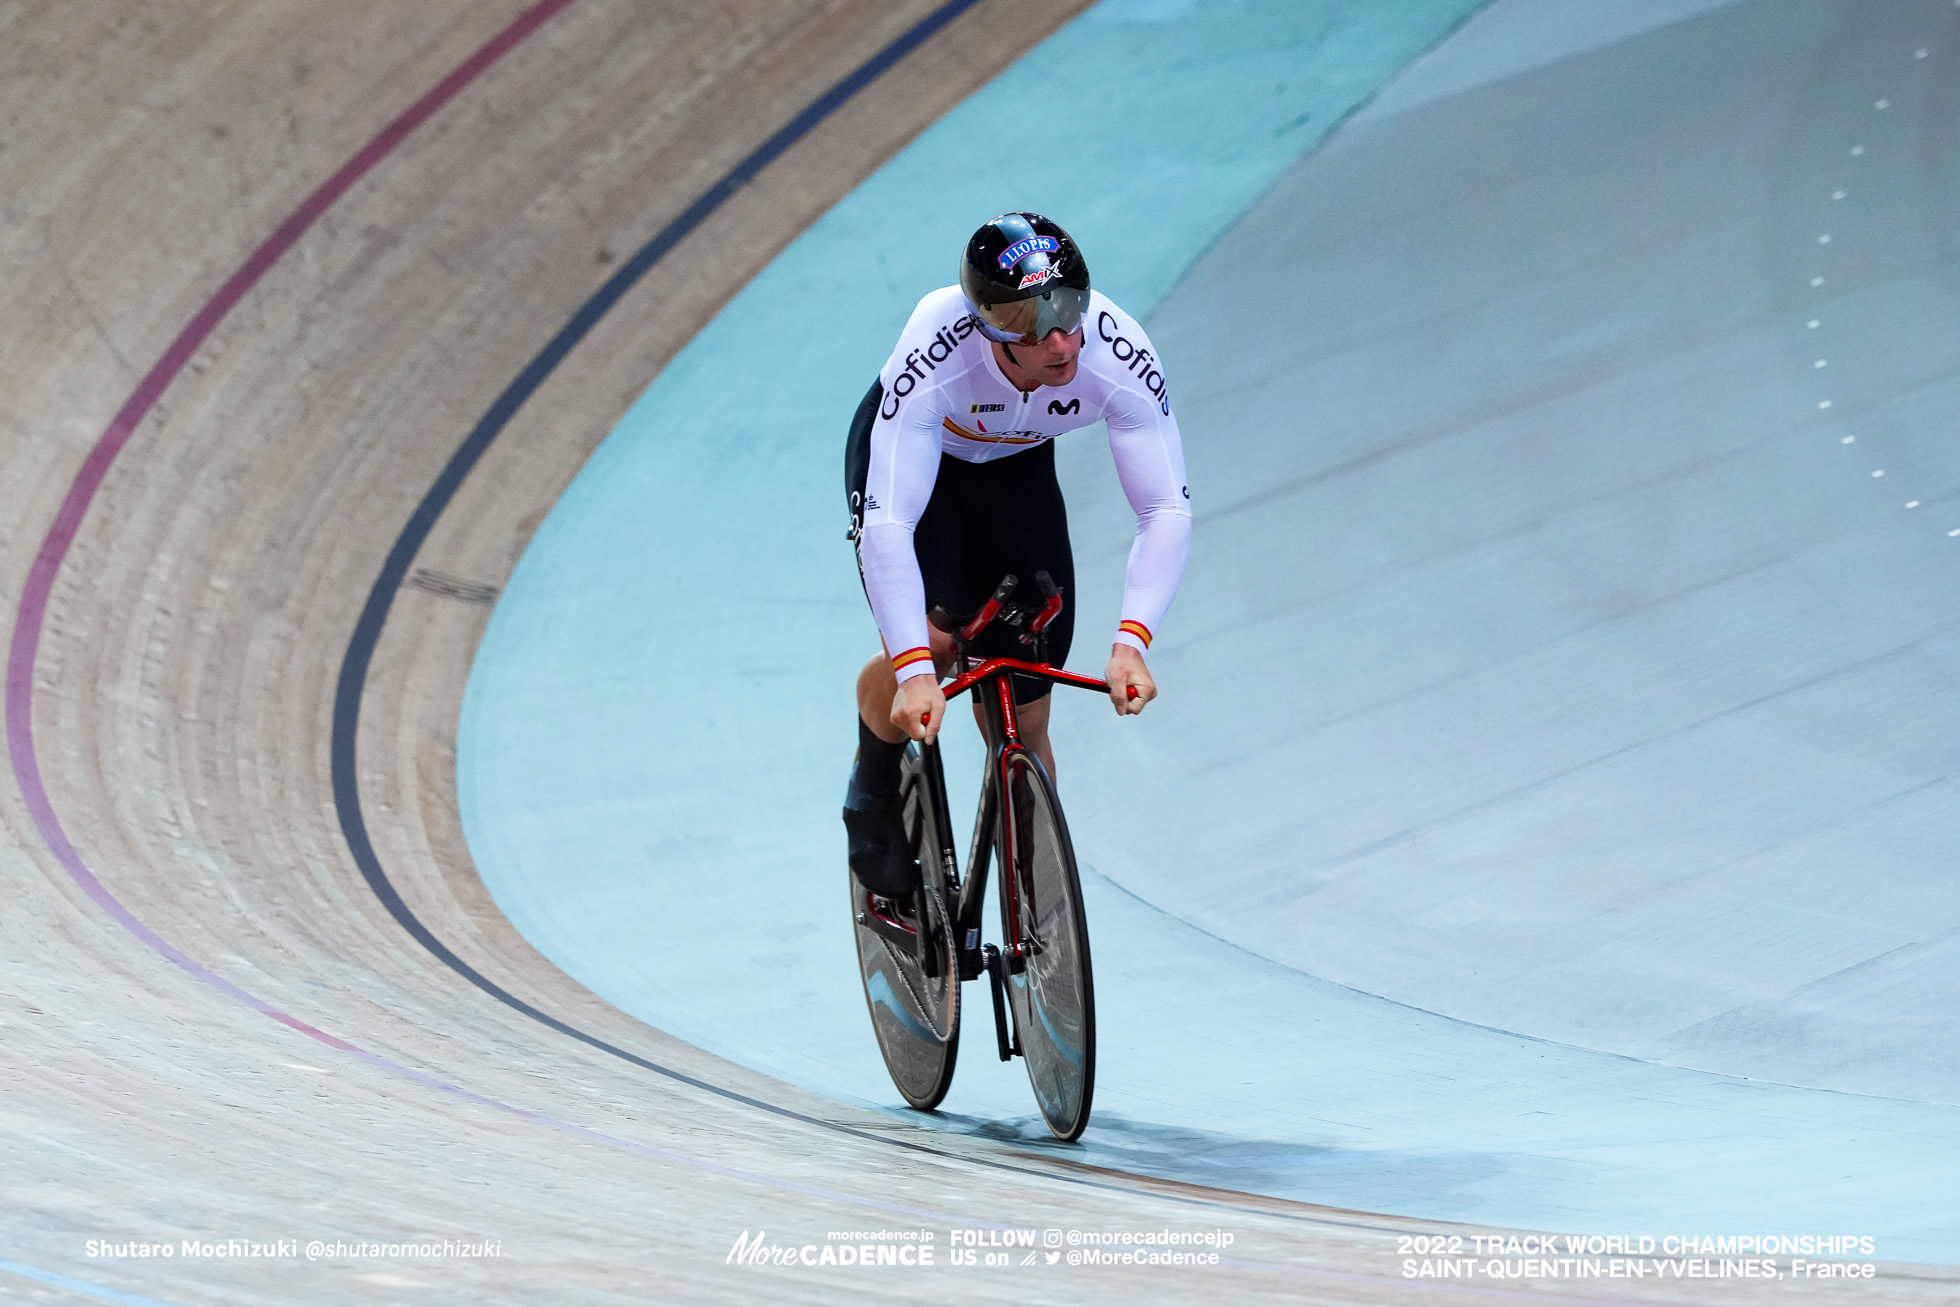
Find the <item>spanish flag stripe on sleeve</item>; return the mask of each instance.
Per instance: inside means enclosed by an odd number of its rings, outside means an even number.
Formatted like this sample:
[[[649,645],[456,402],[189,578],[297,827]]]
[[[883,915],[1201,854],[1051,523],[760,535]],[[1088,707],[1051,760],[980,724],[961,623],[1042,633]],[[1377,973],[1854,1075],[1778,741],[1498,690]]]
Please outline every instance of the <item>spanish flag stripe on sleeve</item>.
[[[1119,630],[1134,635],[1142,641],[1147,648],[1152,643],[1153,637],[1149,629],[1141,623],[1134,620],[1126,619],[1119,623]]]
[[[931,659],[931,653],[929,647],[914,647],[890,658],[894,671],[900,670],[917,662]]]

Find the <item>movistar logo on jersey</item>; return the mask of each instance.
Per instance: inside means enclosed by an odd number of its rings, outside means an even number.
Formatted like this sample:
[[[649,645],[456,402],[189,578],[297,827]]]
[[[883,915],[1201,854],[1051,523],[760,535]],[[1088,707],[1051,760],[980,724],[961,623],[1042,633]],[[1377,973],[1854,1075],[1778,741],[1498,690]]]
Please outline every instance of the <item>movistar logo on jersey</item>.
[[[1032,253],[1041,252],[1053,253],[1059,250],[1059,243],[1055,238],[1044,236],[1033,236],[1016,242],[1005,249],[998,257],[998,264],[1001,269],[1007,269]]]

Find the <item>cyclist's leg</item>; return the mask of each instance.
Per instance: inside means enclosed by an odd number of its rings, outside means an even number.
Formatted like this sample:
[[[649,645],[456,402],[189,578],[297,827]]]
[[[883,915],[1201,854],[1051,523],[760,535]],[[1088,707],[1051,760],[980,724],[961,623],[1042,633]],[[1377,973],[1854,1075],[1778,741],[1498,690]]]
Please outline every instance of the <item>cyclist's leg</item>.
[[[888,657],[882,651],[867,661],[857,677],[856,699],[862,728],[882,743],[901,749],[905,738],[904,733],[890,721],[890,710],[897,693],[897,682]]]
[[[1053,780],[1055,773],[1055,762],[1048,731],[1052,694],[1024,703],[1017,703],[1017,718],[1020,735],[1024,744],[1039,757]]]

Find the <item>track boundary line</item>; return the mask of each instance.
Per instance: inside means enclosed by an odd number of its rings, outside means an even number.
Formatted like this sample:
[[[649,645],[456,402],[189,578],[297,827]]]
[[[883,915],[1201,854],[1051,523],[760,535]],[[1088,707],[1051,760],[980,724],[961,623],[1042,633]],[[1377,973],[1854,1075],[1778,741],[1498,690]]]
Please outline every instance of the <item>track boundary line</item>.
[[[128,1307],[176,1307],[176,1305],[162,1300],[110,1287],[4,1258],[0,1258],[0,1271],[45,1285]]]

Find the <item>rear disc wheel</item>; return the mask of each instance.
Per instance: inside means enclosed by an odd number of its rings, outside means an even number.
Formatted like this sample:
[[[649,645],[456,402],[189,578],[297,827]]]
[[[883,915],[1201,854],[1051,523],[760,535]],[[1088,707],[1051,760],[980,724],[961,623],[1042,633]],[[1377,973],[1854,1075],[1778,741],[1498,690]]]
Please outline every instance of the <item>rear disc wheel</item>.
[[[849,878],[855,934],[862,982],[877,1042],[895,1086],[913,1109],[930,1110],[942,1101],[951,1083],[957,1054],[960,1008],[955,934],[951,926],[943,871],[939,867],[941,842],[935,830],[916,746],[908,746],[902,768],[901,805],[906,836],[924,873],[916,925],[924,941],[924,956],[867,925],[872,911],[868,895],[853,875]]]

